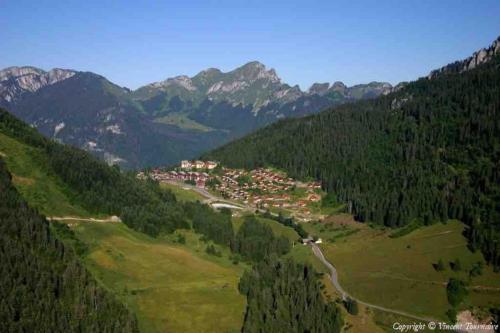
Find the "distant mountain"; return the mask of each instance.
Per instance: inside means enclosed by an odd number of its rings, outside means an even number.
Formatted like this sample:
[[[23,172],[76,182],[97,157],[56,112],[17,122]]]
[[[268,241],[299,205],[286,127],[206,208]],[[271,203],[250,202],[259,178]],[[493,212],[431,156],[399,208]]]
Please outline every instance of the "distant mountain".
[[[390,84],[377,82],[349,87],[340,82],[315,84],[307,91],[301,91],[298,86],[291,86],[282,82],[273,69],[268,69],[260,62],[250,62],[228,73],[212,68],[202,71],[193,77],[179,76],[150,84],[133,91],[116,85],[98,74],[61,69],[54,69],[47,72],[33,67],[11,67],[0,71],[0,105],[38,129],[46,136],[88,150],[112,164],[117,163],[125,167],[130,168],[177,163],[180,159],[189,158],[283,118],[303,116],[333,106],[358,100],[371,98],[393,91]]]
[[[47,137],[85,149],[102,158],[111,164],[118,163],[126,167],[175,163],[186,156],[190,157],[221,142],[223,133],[217,132],[203,133],[185,130],[173,125],[157,123],[153,118],[143,113],[140,107],[131,99],[129,90],[113,84],[101,76],[87,72],[74,72],[63,79],[38,86],[39,82],[48,82],[35,75],[10,78],[8,82],[15,82],[15,86],[24,87],[18,90],[8,89],[9,93],[15,90],[16,94],[5,95],[12,98],[10,103],[6,103],[9,111],[35,127]],[[5,81],[1,81],[5,88]]]
[[[361,99],[372,98],[392,91],[392,87],[389,83],[377,82],[349,87],[340,82],[336,82],[330,87],[329,83],[314,83],[309,90],[304,92],[297,86],[291,86],[285,83],[278,77],[274,69],[268,69],[261,63],[254,61],[246,64],[232,71],[225,73],[213,68],[205,70],[192,77],[180,76],[147,85],[138,89],[132,93],[133,99],[142,105],[145,112],[156,117],[167,116],[172,113],[183,113],[190,119],[213,128],[229,130],[232,134],[238,136],[282,118],[302,116],[306,114],[317,112],[324,108]]]

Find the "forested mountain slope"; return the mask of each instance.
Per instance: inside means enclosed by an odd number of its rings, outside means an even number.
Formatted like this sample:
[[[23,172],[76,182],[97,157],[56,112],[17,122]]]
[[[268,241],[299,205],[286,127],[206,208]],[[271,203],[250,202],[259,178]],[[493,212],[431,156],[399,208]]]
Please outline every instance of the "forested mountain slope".
[[[53,235],[48,222],[34,210],[30,208],[14,187],[4,162],[0,157],[0,271],[0,285],[0,331],[5,332],[138,332],[137,322],[134,316],[110,294],[103,290],[79,262],[72,249],[67,247]]]
[[[176,200],[175,196],[169,191],[160,189],[158,183],[139,181],[132,175],[124,174],[116,167],[111,167],[82,150],[46,139],[33,129],[4,110],[0,109],[0,132],[5,135],[28,145],[39,151],[44,157],[42,163],[47,172],[57,177],[75,194],[69,199],[93,214],[119,215],[125,224],[134,229],[154,236],[161,232],[171,232],[177,228],[186,226],[183,207]]]
[[[403,226],[411,222],[428,224],[438,220],[456,218],[470,225],[467,234],[472,249],[481,249],[487,261],[496,267],[500,267],[500,118],[498,114],[500,107],[500,59],[498,55],[468,71],[449,71],[413,82],[398,91],[374,100],[345,105],[306,118],[281,121],[205,155],[204,158],[216,159],[229,166],[253,168],[259,166],[272,165],[286,170],[294,177],[321,179],[326,190],[334,193],[339,201],[347,203],[347,210],[355,215],[356,219],[393,227]]]

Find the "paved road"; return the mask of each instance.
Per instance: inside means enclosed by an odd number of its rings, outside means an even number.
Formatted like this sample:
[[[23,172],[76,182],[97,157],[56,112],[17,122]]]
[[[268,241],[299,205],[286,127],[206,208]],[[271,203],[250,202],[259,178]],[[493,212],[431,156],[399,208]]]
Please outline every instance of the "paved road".
[[[225,203],[237,206],[244,208],[246,206],[244,206],[240,204],[229,201],[216,196],[206,190],[206,189],[198,187],[193,185],[182,183],[181,183],[174,181],[165,181],[168,183],[182,188],[191,190],[198,193],[199,194],[204,197],[205,197],[205,200],[203,200],[203,203],[209,204],[214,202]]]
[[[430,318],[416,316],[412,314],[402,311],[391,309],[377,305],[362,301],[348,294],[341,286],[338,280],[338,276],[336,268],[325,258],[320,248],[316,244],[312,243],[311,244],[313,252],[318,259],[330,270],[330,279],[332,283],[338,292],[342,295],[342,299],[344,300],[348,297],[368,307],[395,314],[404,316],[418,320],[430,322],[431,321],[436,322],[437,320]]]

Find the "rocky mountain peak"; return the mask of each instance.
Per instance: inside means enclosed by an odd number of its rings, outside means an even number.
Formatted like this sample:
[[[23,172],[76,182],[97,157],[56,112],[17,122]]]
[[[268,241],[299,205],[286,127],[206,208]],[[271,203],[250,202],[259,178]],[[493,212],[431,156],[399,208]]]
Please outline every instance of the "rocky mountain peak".
[[[252,61],[234,70],[232,73],[236,74],[238,80],[247,81],[252,82],[261,79],[266,79],[272,82],[278,83],[280,80],[275,70],[271,68],[271,69],[267,70],[265,65],[257,61]]]
[[[173,85],[182,87],[189,91],[193,91],[197,90],[196,86],[193,83],[191,78],[185,75],[182,75],[171,78],[166,79],[168,80],[153,83],[152,86],[158,88],[164,88]]]
[[[442,73],[450,72],[460,73],[474,68],[481,64],[486,62],[492,59],[496,55],[500,54],[500,35],[489,47],[481,49],[481,50],[474,52],[472,56],[460,61],[455,62],[447,65],[439,69],[432,71],[428,76],[429,80],[436,76]]]
[[[344,94],[347,89],[347,87],[344,83],[340,81],[335,81],[337,82],[334,82],[330,89],[330,90],[335,92],[339,92],[343,94]]]
[[[34,92],[48,85],[51,85],[71,77],[76,74],[76,71],[56,68],[47,72],[35,67],[25,66],[23,67],[10,67],[0,71],[0,100],[4,100],[10,102],[14,100],[25,92]]]
[[[328,90],[330,86],[330,84],[328,83],[315,83],[308,89],[308,93],[311,94],[313,94],[324,95]]]
[[[0,71],[0,81],[3,81],[10,78],[14,77],[18,77],[28,75],[41,75],[46,72],[42,70],[34,67],[26,66],[22,67],[12,66],[14,67],[9,67],[4,69]]]

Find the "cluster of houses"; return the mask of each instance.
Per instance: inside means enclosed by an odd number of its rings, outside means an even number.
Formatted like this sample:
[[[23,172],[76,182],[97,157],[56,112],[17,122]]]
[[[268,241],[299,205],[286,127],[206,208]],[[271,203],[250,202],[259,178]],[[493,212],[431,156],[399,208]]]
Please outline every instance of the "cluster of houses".
[[[144,179],[148,177],[160,182],[193,182],[197,187],[205,188],[208,180],[213,180],[211,189],[219,193],[223,198],[238,201],[247,205],[262,209],[279,208],[292,210],[305,215],[311,214],[309,207],[310,204],[321,200],[321,184],[317,182],[300,182],[288,177],[284,173],[268,169],[261,168],[250,171],[222,168],[222,173],[216,173],[210,172],[218,166],[217,162],[209,161],[182,161],[180,166],[174,170],[164,170],[157,168],[147,172],[139,172],[137,177]],[[302,191],[294,191],[301,187]]]
[[[205,161],[195,160],[197,161],[182,160],[181,163],[180,168],[183,170],[194,170],[192,169],[202,170],[206,169],[207,170],[211,170],[215,169],[218,165],[218,162],[212,161]]]
[[[214,169],[218,166],[218,162],[210,161],[205,161],[195,160],[197,161],[182,160],[180,166],[174,170],[163,170],[160,168],[156,168],[148,172],[141,171],[137,174],[137,178],[141,179],[150,178],[159,182],[187,182],[185,181],[193,182],[198,187],[205,188],[207,181],[212,177],[206,172]]]
[[[177,171],[173,170],[169,171],[164,171],[160,169],[152,169],[147,175],[142,171],[137,174],[138,179],[144,179],[148,177],[159,182],[163,182],[176,181],[181,182],[190,181],[195,183],[197,187],[204,188],[208,179],[210,178],[209,174],[205,172],[187,171]]]
[[[317,193],[321,188],[321,184],[317,182],[302,183],[288,177],[282,173],[268,169],[260,168],[249,172],[241,170],[224,169],[224,173],[219,179],[220,184],[215,185],[215,190],[219,192],[224,198],[240,201],[246,204],[252,205],[257,208],[267,209],[272,207],[298,210],[302,213],[306,214],[310,214],[310,210],[306,206],[312,202],[316,202],[321,200],[321,195]],[[296,198],[291,195],[291,191],[297,187],[305,188],[306,196],[302,198]],[[241,179],[245,180],[243,183]]]

